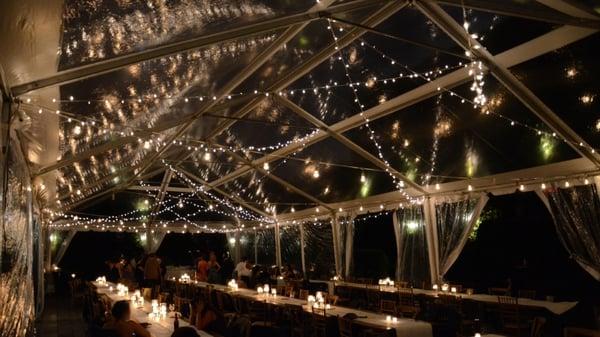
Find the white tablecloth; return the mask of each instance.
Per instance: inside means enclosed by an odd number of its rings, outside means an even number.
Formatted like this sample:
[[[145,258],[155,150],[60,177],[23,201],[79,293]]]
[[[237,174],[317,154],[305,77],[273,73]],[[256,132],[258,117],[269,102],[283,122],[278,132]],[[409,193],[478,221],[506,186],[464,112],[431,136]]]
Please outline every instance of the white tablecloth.
[[[331,308],[325,312],[329,316],[343,316],[347,314],[352,313],[360,317],[355,320],[359,324],[361,323],[368,326],[386,329],[396,329],[396,337],[432,337],[432,327],[430,323],[422,321],[417,321],[412,319],[398,318],[398,323],[386,322],[386,315],[337,306]],[[312,312],[311,308],[307,306],[307,302],[303,300],[281,296],[271,296],[259,295],[255,290],[245,289],[240,289],[237,291],[230,291],[231,295],[237,295],[256,300],[265,301],[272,304],[281,305],[290,304],[303,306],[305,311]],[[229,291],[227,287],[220,285],[212,285],[216,290]],[[195,284],[204,288],[207,284],[199,282]]]
[[[519,305],[533,307],[544,308],[557,315],[561,315],[576,306],[579,302],[554,302],[524,298],[519,298],[518,301]],[[498,303],[498,296],[485,294],[474,294],[470,295],[461,293],[460,296],[465,299],[482,302],[493,303]],[[334,286],[343,286],[361,288],[368,287],[374,289],[379,289],[386,292],[397,292],[397,289],[393,287],[380,287],[376,285],[368,285],[352,283],[350,282],[336,281]],[[416,294],[423,294],[429,296],[436,296],[438,293],[432,290],[427,290],[414,288],[413,291]],[[328,281],[331,286],[335,282]]]
[[[149,321],[148,315],[151,311],[151,305],[149,302],[145,302],[143,308],[135,308],[131,307],[131,319],[140,323],[150,323],[151,325],[147,327],[147,329],[153,337],[170,337],[174,329],[173,322],[174,324],[174,318],[169,318],[158,321]],[[95,282],[93,282],[97,289],[98,294],[107,296],[113,303],[120,300],[129,300],[129,298],[124,296],[119,296],[115,290],[112,292],[109,291],[109,285],[116,289],[116,285],[110,283],[104,287]],[[212,337],[211,335],[203,331],[196,329],[198,333],[201,337]],[[186,322],[179,319],[180,327],[191,326]]]

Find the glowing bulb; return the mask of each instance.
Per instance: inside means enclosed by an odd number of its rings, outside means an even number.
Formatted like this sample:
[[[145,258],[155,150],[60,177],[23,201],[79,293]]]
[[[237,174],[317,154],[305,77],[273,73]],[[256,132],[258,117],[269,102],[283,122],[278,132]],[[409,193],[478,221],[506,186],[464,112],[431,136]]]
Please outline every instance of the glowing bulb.
[[[440,190],[440,184],[438,183],[435,184],[435,189],[438,190]]]
[[[210,152],[206,152],[203,157],[204,160],[206,161],[210,161],[211,159],[211,154]]]
[[[541,185],[541,189],[544,189],[542,190],[546,189],[546,187],[545,183],[542,183]]]
[[[73,129],[73,133],[77,135],[80,135],[81,133],[81,127],[78,125],[76,125]]]
[[[263,169],[267,171],[269,171],[270,167],[268,162],[265,162],[263,165]]]
[[[565,187],[570,187],[570,183],[567,181],[565,181],[565,185],[564,183]]]
[[[521,191],[524,191],[525,189],[525,187],[522,183],[519,187],[520,192]]]
[[[585,185],[589,184],[589,180],[587,178],[584,180],[584,184],[587,184]]]
[[[316,179],[320,177],[320,174],[318,170],[314,170],[312,175],[314,179],[315,178]]]
[[[364,183],[366,181],[366,177],[365,177],[364,173],[361,173],[360,180],[361,183]]]
[[[473,189],[472,185],[469,184],[468,187],[468,191],[472,191]]]

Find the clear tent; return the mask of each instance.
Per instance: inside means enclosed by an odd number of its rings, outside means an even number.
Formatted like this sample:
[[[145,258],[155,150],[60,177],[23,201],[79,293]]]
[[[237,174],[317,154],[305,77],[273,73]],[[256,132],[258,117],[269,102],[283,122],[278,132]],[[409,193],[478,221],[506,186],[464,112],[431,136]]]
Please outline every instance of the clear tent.
[[[235,236],[242,253],[268,264],[297,264],[305,271],[314,266],[320,275],[349,275],[354,217],[393,211],[396,242],[407,242],[398,251],[396,274],[399,278],[410,265],[426,258],[425,270],[410,270],[431,282],[444,276],[435,220],[441,218],[440,204],[452,205],[466,197],[473,204],[486,193],[510,193],[516,190],[539,190],[547,184],[585,184],[598,172],[599,121],[593,112],[598,103],[597,63],[598,19],[593,12],[558,1],[512,3],[500,9],[492,0],[476,6],[468,1],[294,1],[183,1],[168,3],[153,0],[145,3],[118,2],[106,8],[94,2],[3,3],[5,13],[31,12],[30,25],[20,25],[16,15],[8,22],[0,39],[9,52],[1,57],[3,110],[21,117],[12,147],[24,159],[34,192],[35,218],[45,233],[88,230],[135,231],[159,241],[166,231],[222,232]],[[402,251],[411,245],[418,246],[418,258]],[[457,222],[461,230],[467,230],[473,221]],[[405,236],[404,228],[423,235]],[[40,37],[27,45],[27,36]],[[486,101],[476,91],[480,85]]]

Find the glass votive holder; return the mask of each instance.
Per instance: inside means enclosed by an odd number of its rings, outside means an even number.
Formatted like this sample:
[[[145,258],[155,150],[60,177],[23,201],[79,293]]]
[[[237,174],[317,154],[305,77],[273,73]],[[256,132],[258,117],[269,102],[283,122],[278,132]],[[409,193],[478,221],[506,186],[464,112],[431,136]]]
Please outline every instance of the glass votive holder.
[[[398,321],[397,317],[392,317],[392,323],[397,323]]]
[[[387,315],[386,318],[386,322],[391,322],[392,320],[392,319],[391,315]]]

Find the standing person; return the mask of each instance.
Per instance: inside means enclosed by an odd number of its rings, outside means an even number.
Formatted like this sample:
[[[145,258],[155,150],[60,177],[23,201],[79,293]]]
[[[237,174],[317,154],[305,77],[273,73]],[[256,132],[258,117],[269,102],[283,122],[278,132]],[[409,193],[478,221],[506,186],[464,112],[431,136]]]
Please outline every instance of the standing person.
[[[221,280],[226,282],[231,279],[234,271],[234,263],[230,256],[228,252],[227,252],[223,254],[223,255],[221,274],[222,275]]]
[[[204,255],[201,255],[197,264],[196,276],[196,280],[200,282],[207,282],[208,278],[208,262],[205,257]]]
[[[136,282],[135,283],[134,269],[129,260],[127,259],[123,259],[120,264],[120,270],[119,268],[121,282],[128,286],[134,286]]]
[[[236,266],[234,273],[236,274],[236,277],[242,287],[246,287],[246,288],[250,286],[250,281],[252,274],[252,266],[248,258],[244,257]]]
[[[142,325],[131,320],[131,313],[129,303],[128,301],[122,300],[115,303],[111,309],[112,319],[104,325],[104,328],[114,331],[116,336],[121,337],[129,337],[133,336],[142,337],[151,337],[151,335]]]
[[[153,299],[157,297],[159,289],[161,278],[161,271],[160,262],[155,253],[151,253],[148,257],[145,264],[144,271],[144,279],[146,286],[152,288],[152,295],[151,295]]]
[[[211,283],[216,284],[220,283],[220,271],[221,267],[217,260],[216,254],[215,253],[211,251],[209,255],[208,268],[208,282]]]

